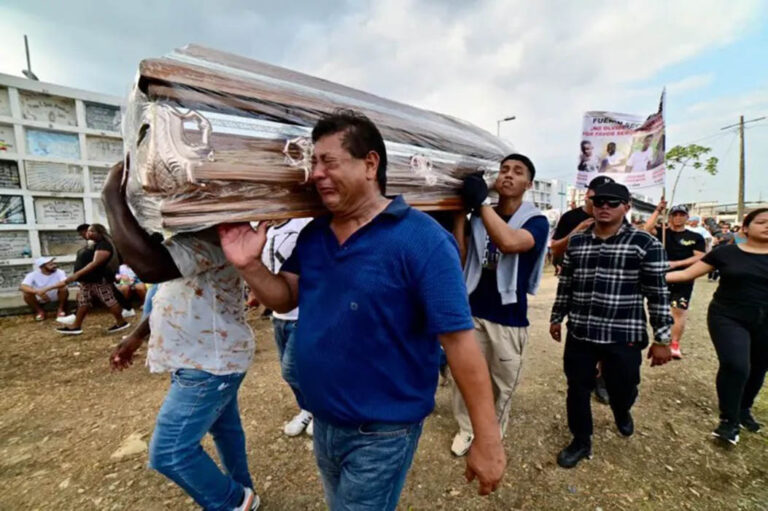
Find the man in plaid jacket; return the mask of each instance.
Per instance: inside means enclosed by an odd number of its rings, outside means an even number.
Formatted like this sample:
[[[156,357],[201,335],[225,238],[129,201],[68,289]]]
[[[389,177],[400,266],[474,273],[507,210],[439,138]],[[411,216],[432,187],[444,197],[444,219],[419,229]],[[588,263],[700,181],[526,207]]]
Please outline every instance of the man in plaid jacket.
[[[566,251],[551,319],[550,333],[554,340],[561,341],[561,323],[568,315],[568,329],[564,354],[564,368],[568,383],[567,406],[568,424],[574,440],[558,454],[558,465],[569,469],[585,458],[591,458],[591,437],[593,429],[589,396],[595,384],[596,363],[601,360],[611,406],[619,433],[628,437],[634,433],[634,425],[630,410],[637,396],[643,349],[649,344],[644,299],[646,299],[655,339],[648,353],[652,366],[663,365],[671,359],[669,344],[672,321],[665,275],[668,265],[664,249],[655,237],[628,224],[624,218],[630,207],[630,193],[624,185],[610,182],[598,188],[593,198],[595,225],[571,237]]]

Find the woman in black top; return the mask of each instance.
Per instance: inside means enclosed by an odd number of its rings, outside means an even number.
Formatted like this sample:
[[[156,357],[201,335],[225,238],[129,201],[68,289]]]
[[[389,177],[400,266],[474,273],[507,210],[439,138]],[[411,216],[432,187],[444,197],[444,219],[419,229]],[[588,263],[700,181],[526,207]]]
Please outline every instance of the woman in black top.
[[[753,211],[744,218],[743,228],[747,241],[741,245],[731,244],[714,249],[700,261],[682,271],[667,273],[667,281],[672,283],[689,281],[717,269],[720,273],[720,282],[708,310],[708,327],[720,364],[716,380],[721,422],[713,435],[735,445],[738,441],[740,425],[755,433],[761,426],[751,414],[751,407],[762,386],[768,366],[768,208],[761,208]]]

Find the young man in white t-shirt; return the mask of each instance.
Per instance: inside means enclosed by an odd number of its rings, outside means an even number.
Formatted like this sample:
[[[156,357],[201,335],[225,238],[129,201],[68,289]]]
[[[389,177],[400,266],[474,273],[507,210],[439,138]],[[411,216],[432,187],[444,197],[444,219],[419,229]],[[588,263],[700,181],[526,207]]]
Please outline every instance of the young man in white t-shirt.
[[[293,252],[299,232],[311,221],[310,217],[290,220],[271,226],[267,232],[267,240],[261,258],[263,263],[272,273],[277,274],[284,263]],[[286,313],[272,312],[272,318],[275,340],[277,346],[283,379],[288,383],[298,400],[299,390],[295,375],[294,352],[294,340],[297,322],[299,318],[299,311],[298,307]],[[300,409],[299,413],[292,418],[284,427],[284,433],[291,437],[300,435],[305,430],[310,437],[313,433],[312,414],[306,410]]]
[[[36,269],[26,275],[19,288],[23,295],[25,303],[31,307],[35,314],[35,320],[40,321],[45,320],[45,313],[41,304],[57,301],[58,305],[57,316],[62,317],[66,316],[65,308],[69,295],[68,289],[64,287],[47,291],[45,289],[67,279],[66,273],[57,267],[54,257],[40,257],[35,262]]]
[[[627,162],[627,168],[628,172],[643,172],[649,170],[652,157],[652,151],[650,147],[652,139],[652,135],[647,135],[643,141],[643,145],[640,151],[636,151],[632,153]]]

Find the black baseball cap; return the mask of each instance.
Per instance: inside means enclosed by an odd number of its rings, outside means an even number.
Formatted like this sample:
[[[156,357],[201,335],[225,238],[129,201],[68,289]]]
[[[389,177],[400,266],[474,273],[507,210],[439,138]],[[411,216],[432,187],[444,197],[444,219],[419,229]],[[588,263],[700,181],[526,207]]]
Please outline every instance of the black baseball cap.
[[[595,190],[602,185],[615,182],[614,179],[607,176],[598,176],[591,180],[587,187],[589,189]]]
[[[630,202],[630,193],[626,186],[614,182],[610,182],[598,187],[595,191],[595,194],[592,198],[593,201],[601,198],[608,199],[619,199],[623,202],[628,203]]]
[[[688,215],[689,213],[688,209],[685,205],[679,204],[681,205],[676,205],[671,208],[670,210],[670,214],[681,213]]]

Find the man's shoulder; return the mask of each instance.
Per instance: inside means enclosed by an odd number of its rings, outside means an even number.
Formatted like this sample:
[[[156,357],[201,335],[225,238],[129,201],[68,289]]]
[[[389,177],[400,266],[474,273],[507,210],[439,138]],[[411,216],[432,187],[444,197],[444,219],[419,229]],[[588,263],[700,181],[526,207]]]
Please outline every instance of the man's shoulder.
[[[574,220],[584,218],[584,219],[589,218],[589,215],[585,212],[583,208],[579,207],[566,211],[560,218],[559,222]]]
[[[424,212],[410,207],[399,223],[398,226],[411,232],[418,237],[415,239],[420,239],[427,243],[441,242],[448,239],[453,240],[453,236],[433,218]]]

